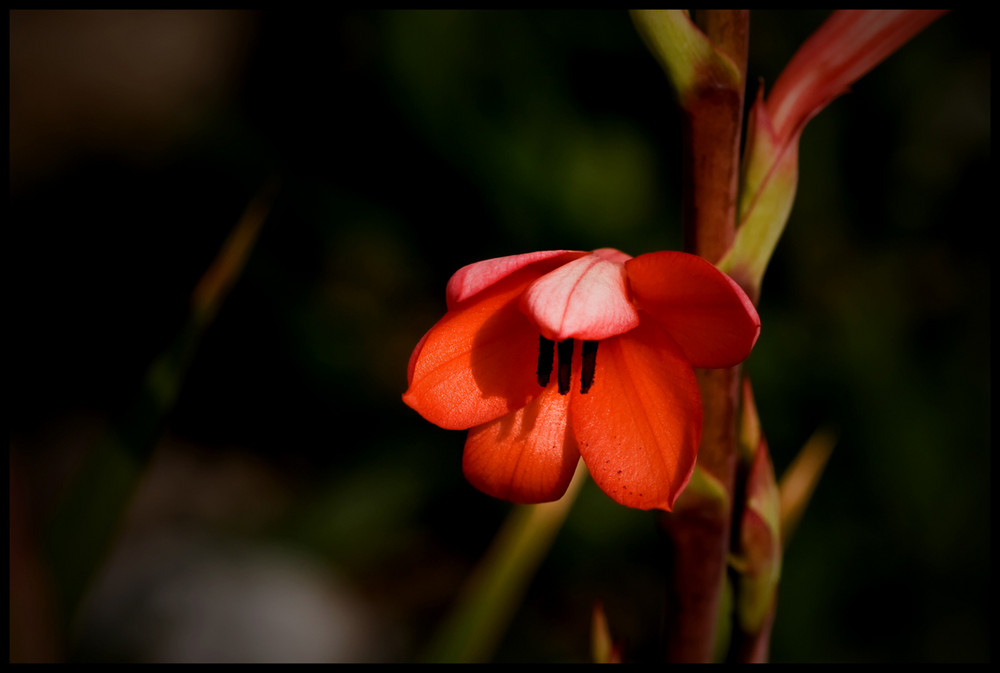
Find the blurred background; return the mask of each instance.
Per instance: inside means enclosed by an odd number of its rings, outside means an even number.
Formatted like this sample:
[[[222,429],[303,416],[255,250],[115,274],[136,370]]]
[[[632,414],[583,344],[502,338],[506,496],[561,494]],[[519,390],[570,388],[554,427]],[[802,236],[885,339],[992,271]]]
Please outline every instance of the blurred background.
[[[444,284],[457,268],[483,258],[541,249],[617,247],[632,254],[680,247],[680,124],[666,79],[623,12],[369,12],[11,11],[10,16],[10,313],[11,661],[410,661],[420,652],[511,507],[470,488],[460,473],[464,433],[436,429],[402,404],[407,358],[419,338],[444,312]],[[838,436],[832,459],[786,555],[771,653],[774,661],[987,661],[990,655],[987,605],[990,537],[989,334],[990,52],[983,15],[957,10],[938,21],[815,118],[803,133],[797,203],[763,285],[761,339],[746,365],[779,476],[813,432],[826,427]],[[495,655],[495,661],[587,661],[592,605],[601,600],[629,661],[655,659],[662,611],[664,549],[652,513],[626,510],[587,484]],[[72,550],[95,546],[97,572],[81,580],[80,610],[64,615],[55,587],[85,561],[49,546],[51,519],[74,484],[100,500],[117,463],[80,473],[108,436],[134,417],[150,365],[185,333],[192,291],[249,204],[270,183],[278,186],[242,276],[197,344],[174,401],[127,448],[138,469],[109,549],[98,531],[77,528]],[[754,11],[751,20],[748,99],[760,77],[768,86],[825,13]]]

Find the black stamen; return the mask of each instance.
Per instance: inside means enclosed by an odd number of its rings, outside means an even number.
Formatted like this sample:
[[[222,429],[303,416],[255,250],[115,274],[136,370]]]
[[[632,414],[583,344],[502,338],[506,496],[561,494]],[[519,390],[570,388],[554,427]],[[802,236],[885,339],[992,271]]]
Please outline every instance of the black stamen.
[[[542,336],[539,336],[539,353],[536,373],[538,382],[540,386],[545,387],[548,385],[551,375],[553,367],[555,345],[553,341],[549,340]]]
[[[573,349],[573,339],[566,339],[558,344],[558,389],[560,394],[564,395],[569,392],[570,386],[571,365]]]
[[[592,386],[594,381],[596,362],[596,356],[599,341],[583,341],[582,350],[581,393],[586,394]]]

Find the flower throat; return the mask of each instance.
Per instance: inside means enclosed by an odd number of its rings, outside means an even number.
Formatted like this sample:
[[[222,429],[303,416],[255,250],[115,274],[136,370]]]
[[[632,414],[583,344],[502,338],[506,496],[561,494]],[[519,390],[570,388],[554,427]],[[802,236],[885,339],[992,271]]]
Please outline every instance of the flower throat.
[[[557,374],[558,390],[560,394],[565,395],[570,391],[571,364],[574,345],[573,338],[557,343],[540,335],[539,340],[539,353],[536,373],[539,386],[546,387],[550,381],[555,359],[555,351],[558,350],[558,370]],[[586,341],[582,342],[582,364],[580,393],[584,394],[588,393],[594,381],[598,341]]]

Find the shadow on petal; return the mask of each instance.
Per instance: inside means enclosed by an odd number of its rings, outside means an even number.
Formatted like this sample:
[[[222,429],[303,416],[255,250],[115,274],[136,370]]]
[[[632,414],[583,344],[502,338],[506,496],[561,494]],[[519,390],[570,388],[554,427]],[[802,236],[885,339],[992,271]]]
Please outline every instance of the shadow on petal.
[[[403,397],[404,401],[428,420],[446,429],[465,429],[493,420],[521,407],[541,391],[535,376],[537,357],[537,335],[530,323],[517,308],[517,299],[528,279],[514,279],[488,291],[475,301],[447,313],[425,336],[418,345],[409,367],[410,386]]]

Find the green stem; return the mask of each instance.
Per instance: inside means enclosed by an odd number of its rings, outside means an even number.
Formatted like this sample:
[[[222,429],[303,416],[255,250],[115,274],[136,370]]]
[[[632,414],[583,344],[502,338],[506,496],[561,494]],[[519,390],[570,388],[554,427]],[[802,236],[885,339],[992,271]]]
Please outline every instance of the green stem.
[[[566,518],[587,475],[582,460],[567,491],[559,501],[534,505],[520,505],[514,507],[480,564],[470,577],[465,587],[423,658],[426,663],[479,663],[488,661],[499,643],[531,580]]]
[[[151,364],[134,406],[88,454],[46,526],[44,546],[58,608],[65,621],[71,622],[90,583],[117,535],[124,514],[168,414],[173,408],[185,374],[203,335],[232,285],[240,275],[269,207],[273,189],[270,185],[248,208],[192,295],[191,310],[187,323],[169,348]]]

